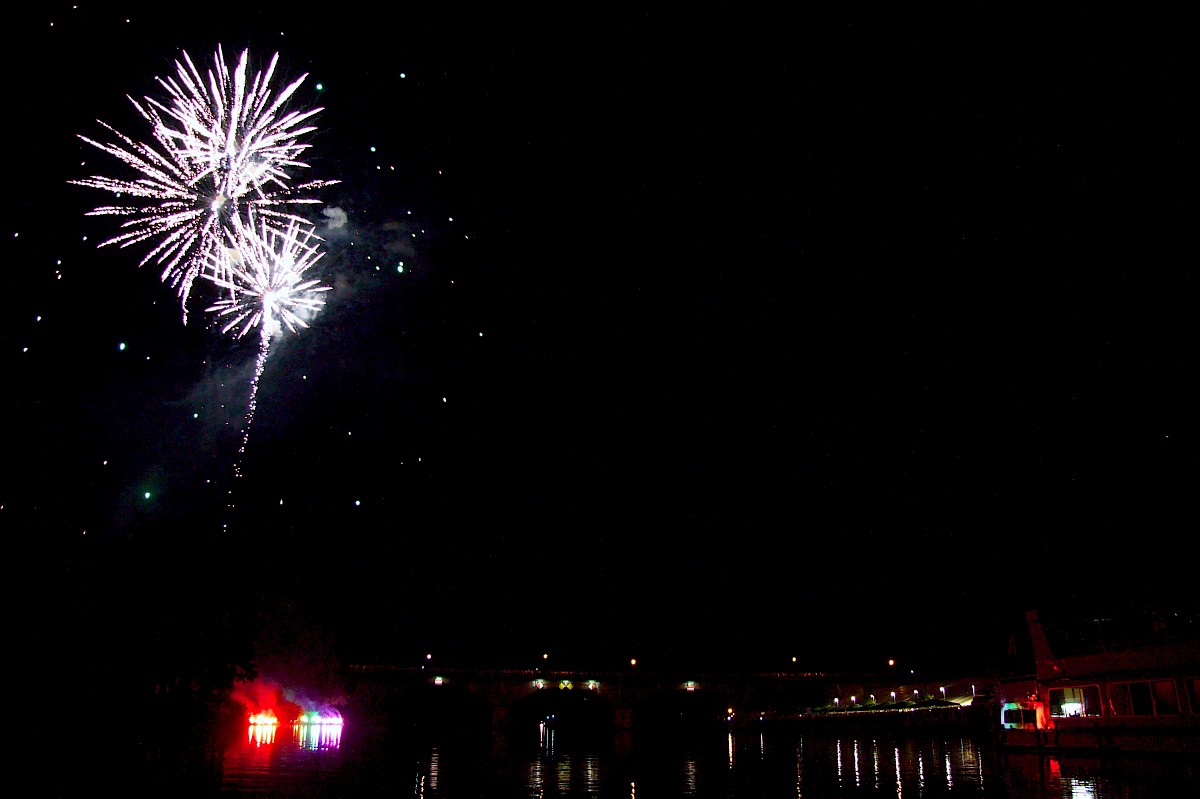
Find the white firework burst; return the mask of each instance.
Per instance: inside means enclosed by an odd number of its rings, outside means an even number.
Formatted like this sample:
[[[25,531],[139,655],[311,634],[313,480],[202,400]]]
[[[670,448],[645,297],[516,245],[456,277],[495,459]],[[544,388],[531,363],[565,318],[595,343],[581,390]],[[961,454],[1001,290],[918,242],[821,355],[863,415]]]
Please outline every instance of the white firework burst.
[[[292,332],[308,326],[308,321],[325,305],[321,294],[331,288],[305,275],[324,255],[318,249],[320,238],[309,224],[292,219],[283,230],[263,220],[256,228],[239,222],[225,232],[228,246],[214,249],[209,255],[210,268],[203,273],[203,277],[222,289],[225,296],[207,308],[223,324],[222,331],[240,338],[256,327],[260,328],[264,346],[285,327]]]
[[[241,477],[240,459],[245,450],[256,410],[257,391],[273,339],[286,328],[293,332],[308,327],[308,321],[325,305],[321,294],[331,288],[305,275],[324,255],[316,249],[320,239],[311,226],[293,219],[282,230],[263,221],[257,228],[237,222],[225,232],[228,246],[214,249],[208,256],[211,268],[201,275],[216,285],[226,295],[208,308],[223,323],[222,332],[241,338],[257,327],[260,331],[259,347],[253,371],[242,439],[234,469],[234,477]]]
[[[209,257],[223,246],[224,232],[242,224],[262,224],[284,231],[288,225],[305,221],[287,208],[321,202],[308,194],[337,180],[312,180],[294,186],[289,183],[291,171],[309,166],[299,158],[309,146],[299,140],[316,129],[307,122],[323,109],[286,110],[306,73],[273,97],[270,85],[279,58],[276,53],[266,70],[247,81],[249,53],[244,51],[231,73],[219,46],[205,80],[186,52],[176,64],[177,76],[158,80],[169,96],[165,102],[148,97],[142,103],[128,97],[136,110],[149,124],[154,143],[137,141],[103,122],[99,123],[116,137],[116,143],[102,143],[80,134],[82,140],[119,159],[138,174],[130,179],[95,176],[69,182],[111,192],[129,202],[95,208],[88,214],[125,216],[119,233],[100,244],[124,247],[151,241],[151,247],[138,265],[154,261],[162,267],[161,279],[177,290],[186,324],[189,298],[196,278],[207,265],[224,266],[225,259]]]

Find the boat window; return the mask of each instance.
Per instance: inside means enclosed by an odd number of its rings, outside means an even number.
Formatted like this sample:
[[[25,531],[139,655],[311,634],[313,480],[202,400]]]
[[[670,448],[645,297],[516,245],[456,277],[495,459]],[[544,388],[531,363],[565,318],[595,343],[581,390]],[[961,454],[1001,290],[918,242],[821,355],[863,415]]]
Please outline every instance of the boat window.
[[[1111,711],[1114,716],[1130,716],[1134,715],[1133,709],[1131,701],[1128,683],[1113,683],[1108,685],[1108,693]]]
[[[1078,716],[1097,717],[1101,715],[1101,708],[1099,687],[1094,685],[1053,689],[1049,690],[1050,712],[1051,717],[1074,717]]]
[[[1179,703],[1173,680],[1155,680],[1151,685],[1156,715],[1178,715],[1180,711]]]
[[[1121,716],[1149,716],[1154,715],[1154,708],[1150,683],[1145,681],[1118,683],[1110,684],[1108,689],[1110,702],[1114,715]]]
[[[1036,712],[1034,709],[1014,708],[1005,708],[1003,711],[1003,717],[1002,722],[1005,727],[1010,729],[1027,728],[1032,729],[1036,728]]]
[[[1114,715],[1125,716],[1179,715],[1181,711],[1174,681],[1162,680],[1109,684],[1109,698]]]

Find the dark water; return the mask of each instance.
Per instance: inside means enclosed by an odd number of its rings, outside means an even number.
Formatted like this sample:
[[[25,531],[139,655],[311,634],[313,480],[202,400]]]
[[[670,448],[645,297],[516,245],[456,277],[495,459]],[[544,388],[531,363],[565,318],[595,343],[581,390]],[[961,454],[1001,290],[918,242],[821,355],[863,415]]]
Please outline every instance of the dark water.
[[[898,736],[771,729],[712,729],[660,735],[583,737],[541,727],[502,741],[450,734],[446,731],[401,734],[348,720],[343,729],[322,731],[281,725],[272,737],[249,730],[193,740],[184,746],[156,748],[120,763],[75,764],[69,751],[59,752],[61,773],[44,773],[47,790],[21,794],[68,797],[105,795],[183,797],[367,797],[404,796],[454,799],[538,797],[625,797],[629,799],[829,797],[889,797],[896,799],[943,797],[1070,797],[1074,799],[1150,799],[1200,796],[1200,772],[1194,759],[1179,757],[1052,757],[1034,754],[1005,754],[963,732],[914,731]]]

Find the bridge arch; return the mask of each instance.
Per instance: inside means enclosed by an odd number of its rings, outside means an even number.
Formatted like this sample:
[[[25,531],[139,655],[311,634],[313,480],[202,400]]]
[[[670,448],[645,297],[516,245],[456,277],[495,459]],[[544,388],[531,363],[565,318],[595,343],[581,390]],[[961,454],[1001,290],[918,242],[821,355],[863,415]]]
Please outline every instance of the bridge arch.
[[[792,712],[819,704],[832,682],[827,674],[780,673],[679,675],[641,671],[613,673],[535,670],[439,669],[385,667],[352,668],[360,695],[386,695],[389,714],[409,727],[440,728],[452,723],[446,717],[457,716],[461,722],[481,724],[493,734],[535,734],[540,724],[550,721],[562,729],[591,727],[604,732],[631,732],[634,728],[671,727],[681,729],[752,720],[764,712]]]
[[[676,736],[695,731],[710,731],[727,723],[730,700],[726,691],[685,686],[668,686],[646,694],[635,701],[631,709],[635,727],[638,731]]]
[[[600,740],[611,739],[616,726],[616,710],[609,698],[593,690],[559,686],[530,692],[503,708],[497,708],[494,717],[508,737],[522,737],[549,729],[566,735],[573,739],[589,739]]]

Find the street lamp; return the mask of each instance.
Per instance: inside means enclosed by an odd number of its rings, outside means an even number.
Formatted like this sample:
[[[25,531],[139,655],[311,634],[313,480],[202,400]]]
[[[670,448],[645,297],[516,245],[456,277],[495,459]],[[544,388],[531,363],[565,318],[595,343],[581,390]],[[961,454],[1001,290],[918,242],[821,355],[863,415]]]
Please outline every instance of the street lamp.
[[[943,701],[945,701],[946,697],[946,689],[943,685],[940,689],[942,696]]]
[[[891,694],[891,698],[893,705],[896,701],[896,692],[892,690]]]

